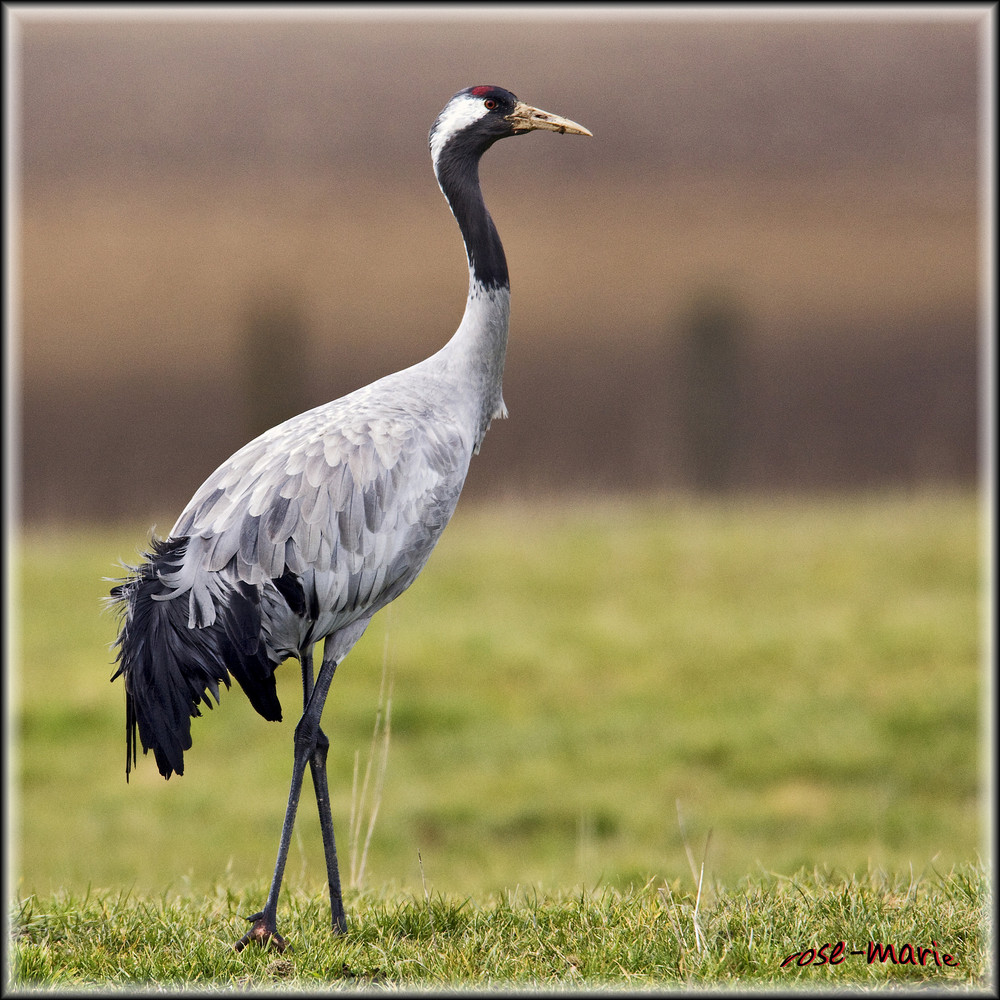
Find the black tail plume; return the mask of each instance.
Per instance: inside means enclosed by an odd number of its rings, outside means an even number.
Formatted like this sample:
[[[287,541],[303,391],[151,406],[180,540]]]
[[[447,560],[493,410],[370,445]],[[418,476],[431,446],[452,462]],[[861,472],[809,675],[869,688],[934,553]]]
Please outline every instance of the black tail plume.
[[[206,627],[189,627],[187,593],[166,600],[154,598],[170,591],[160,580],[160,573],[175,573],[185,556],[187,537],[154,540],[145,560],[110,592],[123,620],[117,642],[119,667],[112,679],[123,676],[126,690],[126,778],[135,765],[137,735],[145,755],[152,748],[160,774],[168,779],[172,773],[183,774],[183,752],[191,748],[190,720],[201,715],[200,703],[212,708],[209,692],[218,703],[220,682],[229,688],[231,671],[255,708],[267,720],[280,721],[281,711],[274,680],[275,663],[271,661],[260,638],[261,615],[257,588],[239,581],[227,581],[216,607],[216,620]]]

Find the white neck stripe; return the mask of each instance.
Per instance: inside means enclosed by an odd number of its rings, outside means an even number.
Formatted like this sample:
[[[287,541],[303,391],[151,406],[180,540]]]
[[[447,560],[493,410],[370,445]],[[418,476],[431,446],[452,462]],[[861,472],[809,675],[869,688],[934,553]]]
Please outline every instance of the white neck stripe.
[[[489,113],[482,99],[469,94],[463,94],[453,99],[443,110],[432,127],[429,141],[432,160],[436,173],[438,160],[443,148],[454,135]]]

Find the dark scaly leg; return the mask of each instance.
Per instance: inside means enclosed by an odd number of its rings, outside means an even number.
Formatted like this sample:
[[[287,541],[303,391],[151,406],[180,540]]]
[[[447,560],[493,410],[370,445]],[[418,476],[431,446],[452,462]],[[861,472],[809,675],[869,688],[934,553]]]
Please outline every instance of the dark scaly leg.
[[[346,933],[347,921],[342,899],[341,885],[331,810],[326,767],[329,745],[329,740],[323,731],[319,728],[315,750],[309,761],[319,815],[327,872],[331,910],[331,923],[334,933]],[[312,661],[310,652],[302,661],[304,704],[307,704],[312,692]]]
[[[331,922],[334,933],[345,933],[347,929],[347,920],[343,904],[338,862],[333,828],[326,769],[329,741],[323,732],[319,730],[315,749],[309,762],[318,806],[321,829],[323,839],[331,906]]]

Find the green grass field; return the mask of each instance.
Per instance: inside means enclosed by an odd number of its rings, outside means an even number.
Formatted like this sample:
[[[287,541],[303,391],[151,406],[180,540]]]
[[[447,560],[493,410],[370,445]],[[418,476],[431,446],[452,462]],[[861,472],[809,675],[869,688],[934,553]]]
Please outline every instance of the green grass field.
[[[800,934],[925,933],[964,954],[963,983],[981,978],[986,945],[966,928],[985,904],[984,703],[981,510],[974,495],[946,492],[866,498],[703,503],[677,499],[558,501],[461,509],[419,582],[377,620],[337,674],[323,721],[331,740],[330,777],[343,871],[350,871],[348,823],[356,751],[365,767],[384,665],[391,680],[391,734],[384,788],[363,877],[347,897],[354,924],[343,963],[402,981],[484,979],[467,958],[442,967],[426,950],[449,954],[453,932],[483,957],[477,929],[503,918],[522,930],[548,913],[571,943],[538,945],[550,961],[553,946],[582,961],[556,962],[557,978],[732,978],[761,976],[788,942],[810,945]],[[187,941],[195,931],[210,950],[243,934],[241,917],[263,903],[286,794],[300,684],[294,662],[279,671],[285,723],[266,724],[236,690],[195,724],[186,775],[164,783],[147,757],[125,786],[123,689],[110,683],[115,619],[99,608],[117,559],[132,560],[146,538],[136,529],[31,531],[21,539],[13,615],[12,831],[16,969],[27,979],[108,982],[157,977],[235,982],[240,960],[220,955],[213,974],[195,957],[186,965],[80,964],[66,926],[109,925],[89,940],[103,954],[145,913],[155,940]],[[313,808],[305,802],[286,874],[285,933],[298,940],[293,977],[301,986],[325,975],[307,956],[323,944],[322,850]],[[735,919],[758,899],[799,916],[773,930],[769,946]],[[633,959],[597,963],[593,922],[612,913]],[[368,948],[380,935],[424,943],[408,980],[398,952],[380,962]],[[876,913],[920,898],[923,908],[908,932]],[[704,860],[703,951],[695,949],[693,915]],[[534,978],[525,967],[494,966],[495,978]],[[262,956],[246,960],[249,980],[270,975]],[[794,973],[807,981],[820,973],[811,965]],[[764,962],[726,959],[740,950]]]
[[[988,878],[983,868],[969,865],[931,878],[892,877],[876,872],[856,879],[802,872],[795,877],[750,876],[728,890],[703,884],[701,893],[669,883],[630,889],[548,895],[519,891],[485,899],[368,895],[352,900],[356,922],[344,938],[330,935],[327,900],[293,892],[286,901],[285,920],[295,942],[283,955],[254,947],[237,954],[227,933],[254,901],[223,887],[206,897],[139,900],[111,893],[26,900],[17,912],[16,970],[19,984],[67,987],[160,985],[234,987],[324,988],[526,985],[659,987],[693,985],[980,987],[990,982],[990,943],[986,929]]]

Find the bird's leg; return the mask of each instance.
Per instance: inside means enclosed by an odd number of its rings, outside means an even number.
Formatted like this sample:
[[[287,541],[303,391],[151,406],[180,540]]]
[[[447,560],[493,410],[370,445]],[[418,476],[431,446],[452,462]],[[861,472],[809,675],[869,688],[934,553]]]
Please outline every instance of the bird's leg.
[[[303,712],[305,712],[312,694],[314,684],[313,675],[313,670],[312,649],[310,648],[300,652],[300,660],[303,689]]]
[[[330,897],[332,930],[336,933],[345,933],[347,928],[346,914],[343,905],[338,862],[334,835],[326,769],[329,741],[324,732],[318,729],[316,747],[309,761],[318,809],[326,863]],[[312,693],[313,681],[312,654],[310,650],[302,652],[301,658],[303,689],[303,704],[305,710]]]
[[[302,717],[296,727],[294,741],[293,773],[275,868],[269,893],[263,911],[248,918],[252,922],[251,930],[234,946],[239,952],[252,941],[284,951],[287,942],[276,931],[277,905],[306,764],[313,757],[317,744],[320,720],[324,704],[337,663],[324,660],[305,707]],[[305,678],[306,669],[303,663],[303,674]],[[311,682],[311,658],[309,672]]]
[[[339,869],[332,820],[326,768],[329,741],[322,730],[318,730],[316,745],[309,762],[315,791],[323,840],[330,896],[332,930],[336,933],[345,933],[347,929],[347,921],[342,899]]]

